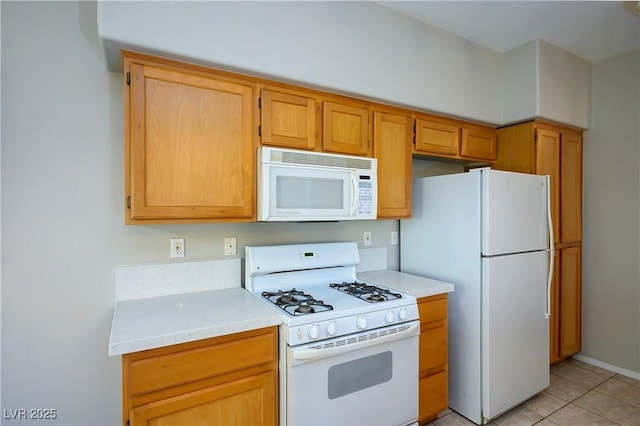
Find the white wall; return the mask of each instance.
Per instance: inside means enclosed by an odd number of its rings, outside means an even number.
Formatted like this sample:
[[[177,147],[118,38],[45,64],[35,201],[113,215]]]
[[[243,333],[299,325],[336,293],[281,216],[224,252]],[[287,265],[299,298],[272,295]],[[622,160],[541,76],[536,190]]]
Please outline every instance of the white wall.
[[[592,127],[584,136],[583,259],[583,350],[581,355],[634,372],[640,377],[640,50],[598,63],[593,66],[593,98]]]
[[[591,103],[590,99],[591,93],[591,63],[577,56],[571,54],[542,40],[537,41],[539,52],[539,99],[537,116],[586,129],[590,127]]]
[[[500,54],[424,24],[373,2],[145,2],[99,2],[99,31],[104,41],[109,63],[113,70],[120,70],[119,49],[124,46],[197,61],[353,94],[361,96],[496,124],[500,122],[501,88],[501,69]]]
[[[539,102],[538,97],[539,93],[538,74],[538,44],[535,40],[515,48],[503,54],[503,70],[504,79],[503,84],[502,123],[513,123],[529,119],[536,116]]]
[[[542,40],[535,40],[503,54],[504,75],[503,90],[502,119],[501,124],[515,123],[539,117],[585,129],[590,128],[591,102],[591,63],[550,44]]]

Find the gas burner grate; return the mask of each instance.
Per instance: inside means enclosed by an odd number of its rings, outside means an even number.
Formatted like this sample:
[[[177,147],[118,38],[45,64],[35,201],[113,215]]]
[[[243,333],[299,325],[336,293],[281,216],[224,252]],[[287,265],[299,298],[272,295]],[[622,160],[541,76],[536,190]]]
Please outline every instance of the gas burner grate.
[[[290,290],[279,290],[275,292],[262,292],[262,296],[289,314],[295,316],[304,315],[332,310],[333,310],[333,306],[325,303],[321,300],[317,300],[310,295],[294,288]]]
[[[403,298],[401,294],[392,292],[391,290],[355,281],[350,283],[345,282],[339,283],[331,283],[330,287],[350,295],[366,301],[370,303],[376,303]]]

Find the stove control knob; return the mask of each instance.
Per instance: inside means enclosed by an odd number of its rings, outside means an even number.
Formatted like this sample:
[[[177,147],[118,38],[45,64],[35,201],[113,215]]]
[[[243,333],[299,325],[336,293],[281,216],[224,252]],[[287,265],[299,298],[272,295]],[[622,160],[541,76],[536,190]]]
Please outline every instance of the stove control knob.
[[[308,334],[310,339],[314,340],[318,339],[320,332],[319,326],[317,324],[313,324],[308,331]]]
[[[365,316],[359,316],[356,321],[356,324],[359,329],[365,329],[367,326],[367,320]]]
[[[336,333],[336,323],[333,321],[331,321],[327,326],[326,331],[328,336],[334,336]]]
[[[391,323],[395,320],[394,319],[393,311],[388,311],[386,314],[385,319],[387,323]]]
[[[407,319],[407,313],[405,307],[401,308],[399,312],[399,316],[400,320],[404,320],[403,321]]]

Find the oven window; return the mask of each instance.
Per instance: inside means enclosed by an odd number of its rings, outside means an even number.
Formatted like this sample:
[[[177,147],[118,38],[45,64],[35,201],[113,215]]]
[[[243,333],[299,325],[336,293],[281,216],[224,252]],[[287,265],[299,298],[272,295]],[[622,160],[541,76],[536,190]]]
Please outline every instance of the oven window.
[[[341,179],[332,179],[311,177],[289,176],[277,176],[277,192],[276,207],[280,209],[343,209],[343,187],[344,181]]]
[[[392,352],[388,351],[378,354],[369,356],[330,367],[328,373],[328,397],[330,400],[389,381],[392,377]]]

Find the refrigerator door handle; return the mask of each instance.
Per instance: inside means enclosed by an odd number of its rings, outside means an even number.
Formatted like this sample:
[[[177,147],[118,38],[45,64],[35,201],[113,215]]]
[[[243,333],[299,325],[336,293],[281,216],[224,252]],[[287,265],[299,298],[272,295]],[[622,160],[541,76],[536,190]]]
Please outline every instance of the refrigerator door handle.
[[[548,320],[551,316],[551,289],[553,276],[554,266],[554,244],[555,246],[551,206],[551,197],[550,176],[546,174],[547,200],[547,211],[549,230],[549,268],[547,290],[547,308],[546,317]]]

